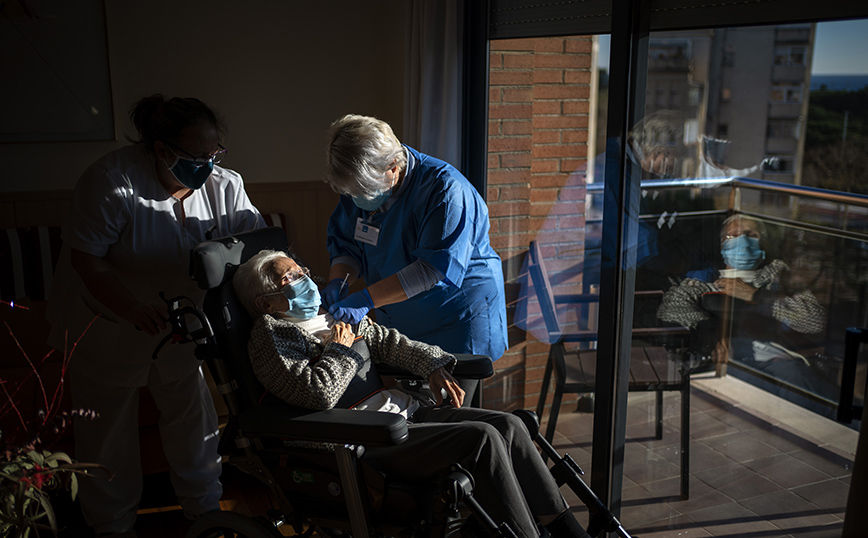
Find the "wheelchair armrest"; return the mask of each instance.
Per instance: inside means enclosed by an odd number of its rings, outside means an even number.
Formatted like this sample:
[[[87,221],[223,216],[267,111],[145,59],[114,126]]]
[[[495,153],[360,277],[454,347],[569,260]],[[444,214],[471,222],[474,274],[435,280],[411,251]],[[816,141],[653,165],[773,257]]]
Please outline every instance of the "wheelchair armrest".
[[[490,357],[483,355],[461,354],[455,354],[457,361],[452,373],[456,378],[473,379],[482,379],[487,378],[493,375],[493,366]],[[397,367],[385,364],[377,364],[377,370],[380,374],[398,379],[418,379],[420,377]]]
[[[383,412],[334,409],[323,411],[309,411],[288,406],[274,405],[264,405],[247,410],[238,416],[240,428],[245,435],[276,437],[287,437],[293,440],[345,444],[359,444],[367,446],[391,446],[404,442],[409,435],[406,421],[401,415]]]

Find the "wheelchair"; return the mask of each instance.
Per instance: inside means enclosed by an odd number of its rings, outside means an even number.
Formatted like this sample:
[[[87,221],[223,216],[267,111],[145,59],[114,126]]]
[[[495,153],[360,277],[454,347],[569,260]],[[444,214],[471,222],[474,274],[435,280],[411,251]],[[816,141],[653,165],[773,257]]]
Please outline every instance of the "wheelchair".
[[[219,448],[223,461],[258,479],[268,489],[273,506],[265,516],[252,517],[227,511],[206,513],[193,523],[186,538],[236,537],[272,538],[286,535],[367,538],[371,536],[437,538],[458,535],[482,538],[489,536],[515,537],[508,525],[494,522],[473,497],[473,476],[455,463],[441,484],[404,483],[400,477],[384,476],[364,463],[366,447],[392,446],[405,441],[409,434],[405,419],[397,414],[341,409],[314,411],[293,407],[268,394],[256,378],[247,357],[247,345],[253,321],[233,293],[231,281],[236,267],[263,249],[289,251],[284,230],[273,226],[204,242],[191,251],[191,275],[206,292],[201,308],[184,297],[166,298],[172,331],[153,352],[155,358],[164,343],[194,344],[196,357],[207,365],[229,410],[228,422],[221,433]],[[588,532],[592,537],[604,531],[630,536],[581,479],[579,466],[566,454],[562,459],[540,434],[536,415],[528,411],[517,411],[533,438],[555,463],[551,470],[559,485],[568,484],[590,509]],[[493,374],[491,359],[483,355],[460,356],[452,375],[480,380]],[[401,380],[405,373],[377,366],[380,373]],[[283,526],[292,527],[288,535],[280,531]]]

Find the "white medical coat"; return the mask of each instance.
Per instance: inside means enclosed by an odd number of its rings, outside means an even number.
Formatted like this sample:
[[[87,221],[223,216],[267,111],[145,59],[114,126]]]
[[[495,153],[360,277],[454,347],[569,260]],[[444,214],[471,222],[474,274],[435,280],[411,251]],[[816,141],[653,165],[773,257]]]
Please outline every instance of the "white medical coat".
[[[69,261],[70,247],[104,259],[112,266],[122,282],[138,300],[144,303],[160,302],[159,291],[168,297],[187,296],[200,306],[203,293],[189,276],[189,250],[205,239],[210,229],[214,238],[264,226],[264,220],[248,199],[239,173],[217,166],[204,186],[182,201],[168,194],[156,175],[154,154],[143,144],[135,144],[109,153],[88,168],[77,182],[69,217],[63,229],[64,247],[49,296],[48,319],[52,326],[48,344],[60,350],[69,350],[82,333],[69,366],[80,374],[118,386],[141,386],[146,385],[154,348],[167,332],[152,337],[117,317],[90,295]],[[199,367],[192,355],[192,345],[167,345],[161,351],[156,364],[164,381],[176,379]],[[181,224],[181,203],[186,213],[185,224]]]

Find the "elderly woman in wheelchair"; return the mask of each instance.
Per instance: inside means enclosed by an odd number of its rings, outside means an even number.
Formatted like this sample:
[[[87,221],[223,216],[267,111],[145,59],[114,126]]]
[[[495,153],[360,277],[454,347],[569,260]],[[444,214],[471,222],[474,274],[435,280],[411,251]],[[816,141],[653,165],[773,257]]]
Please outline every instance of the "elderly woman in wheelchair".
[[[556,538],[588,537],[571,512],[521,420],[513,415],[496,411],[462,407],[464,394],[450,372],[457,359],[440,348],[412,340],[365,317],[356,327],[339,322],[320,312],[319,292],[303,266],[281,251],[262,251],[238,267],[232,281],[239,301],[255,319],[248,347],[250,360],[257,378],[271,394],[294,406],[316,410],[339,408],[389,412],[404,415],[409,425],[409,440],[395,446],[368,448],[364,461],[382,473],[413,481],[436,483],[448,474],[451,465],[457,463],[472,474],[475,485],[472,495],[494,520],[506,522],[517,535],[532,538],[540,535],[539,522]],[[395,366],[427,379],[435,398],[385,386],[377,371],[377,366]]]

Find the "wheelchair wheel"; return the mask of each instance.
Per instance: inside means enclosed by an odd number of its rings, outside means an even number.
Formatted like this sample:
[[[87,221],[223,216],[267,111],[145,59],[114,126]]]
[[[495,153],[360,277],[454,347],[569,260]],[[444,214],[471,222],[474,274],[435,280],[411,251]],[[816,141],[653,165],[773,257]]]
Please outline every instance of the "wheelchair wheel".
[[[187,533],[185,538],[284,538],[277,528],[264,518],[260,517],[250,517],[234,512],[220,511],[207,514],[195,521]]]

